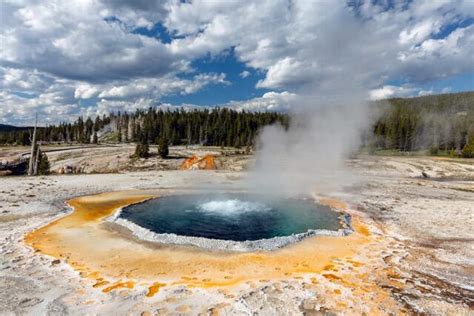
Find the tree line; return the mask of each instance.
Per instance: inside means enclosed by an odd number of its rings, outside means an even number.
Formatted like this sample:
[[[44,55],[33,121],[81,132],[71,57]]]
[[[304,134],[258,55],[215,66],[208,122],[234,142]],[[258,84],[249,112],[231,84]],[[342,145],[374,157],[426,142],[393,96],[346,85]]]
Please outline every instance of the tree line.
[[[432,154],[436,154],[440,151],[450,152],[456,155],[462,155],[464,150],[474,152],[474,91],[462,93],[435,95],[412,98],[396,98],[379,102],[375,104],[382,114],[373,127],[372,134],[369,138],[369,144],[377,149],[392,149],[405,152],[419,150],[429,150]]]
[[[287,128],[290,124],[290,117],[285,113],[236,111],[228,108],[219,108],[187,111],[183,109],[173,111],[151,108],[147,110],[138,110],[133,113],[114,113],[92,119],[79,117],[75,122],[49,126],[38,129],[38,140],[47,143],[55,143],[134,142],[144,144],[157,144],[165,142],[169,145],[190,145],[194,144],[218,146],[232,146],[237,147],[253,145],[258,132],[263,126],[278,123]],[[371,106],[381,114],[364,138],[364,145],[374,149],[388,149],[406,152],[420,150],[428,150],[433,154],[442,151],[461,155],[465,148],[466,154],[470,149],[474,157],[474,92],[435,95],[412,98],[397,98],[374,102]],[[0,131],[0,144],[30,145],[30,131],[26,129],[16,130]]]
[[[278,123],[288,128],[289,118],[286,114],[271,112],[256,112],[238,111],[226,108],[219,108],[187,111],[183,109],[173,111],[150,108],[146,110],[138,110],[133,113],[115,113],[98,117],[93,120],[88,117],[85,121],[81,116],[74,122],[38,128],[38,140],[47,143],[96,143],[100,141],[107,142],[135,142],[145,144],[158,144],[161,139],[166,139],[169,145],[191,145],[195,144],[215,146],[232,146],[237,147],[253,145],[258,132],[263,126]],[[7,132],[0,132],[0,144],[30,145],[30,130],[15,130]]]

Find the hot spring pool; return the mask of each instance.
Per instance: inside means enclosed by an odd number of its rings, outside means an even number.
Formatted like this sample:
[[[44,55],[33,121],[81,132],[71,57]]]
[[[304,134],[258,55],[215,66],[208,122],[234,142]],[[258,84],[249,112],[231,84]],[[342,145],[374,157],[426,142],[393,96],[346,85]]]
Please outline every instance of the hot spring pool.
[[[177,244],[191,244],[206,248],[219,249],[247,250],[262,249],[275,249],[306,237],[320,234],[331,235],[347,234],[347,230],[340,214],[323,205],[316,204],[313,199],[300,199],[270,198],[258,195],[233,193],[216,195],[202,194],[193,194],[166,196],[126,207],[112,220],[117,223],[130,229],[138,237],[145,240]]]

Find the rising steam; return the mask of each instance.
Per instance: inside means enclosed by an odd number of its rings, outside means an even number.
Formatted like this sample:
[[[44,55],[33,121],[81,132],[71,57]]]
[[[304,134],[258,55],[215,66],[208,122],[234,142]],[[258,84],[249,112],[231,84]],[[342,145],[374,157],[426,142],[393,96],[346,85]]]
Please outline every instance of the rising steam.
[[[262,193],[289,196],[299,195],[314,192],[333,192],[354,183],[357,179],[349,170],[346,165],[346,160],[352,152],[360,146],[362,133],[369,124],[367,103],[363,101],[356,101],[338,97],[321,101],[314,97],[302,97],[292,108],[290,127],[286,130],[280,126],[270,126],[263,129],[259,138],[256,162],[247,179],[248,185],[252,191]]]

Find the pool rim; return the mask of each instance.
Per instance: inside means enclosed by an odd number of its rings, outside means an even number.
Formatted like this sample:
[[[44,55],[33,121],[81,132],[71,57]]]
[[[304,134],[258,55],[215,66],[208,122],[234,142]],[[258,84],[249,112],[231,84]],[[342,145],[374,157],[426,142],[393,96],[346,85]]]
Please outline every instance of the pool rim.
[[[310,199],[316,204],[322,205],[327,207],[332,211],[338,214],[340,226],[339,230],[315,229],[310,229],[305,232],[286,236],[279,236],[270,238],[254,240],[240,241],[207,238],[205,237],[187,236],[170,233],[156,233],[133,222],[120,217],[122,211],[126,208],[141,204],[164,197],[178,196],[196,194],[196,192],[207,192],[199,190],[190,192],[170,192],[118,208],[114,213],[105,219],[105,222],[112,225],[116,225],[119,229],[125,229],[130,232],[132,236],[143,242],[149,242],[156,245],[194,247],[198,249],[229,252],[243,252],[272,251],[284,248],[308,238],[318,236],[325,236],[342,237],[350,235],[354,230],[351,224],[351,215],[343,210],[334,207],[330,205],[320,203],[317,197],[309,195],[303,198]],[[230,193],[242,193],[257,195],[256,193],[249,193],[245,191],[238,190]],[[302,197],[292,197],[292,199],[301,199]],[[223,193],[229,193],[228,189]]]

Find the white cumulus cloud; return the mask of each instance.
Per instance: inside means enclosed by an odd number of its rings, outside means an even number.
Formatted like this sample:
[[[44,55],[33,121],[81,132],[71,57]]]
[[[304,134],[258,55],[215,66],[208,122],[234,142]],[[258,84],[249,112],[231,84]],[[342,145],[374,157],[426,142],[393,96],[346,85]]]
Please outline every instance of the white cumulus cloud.
[[[244,103],[234,102],[233,106],[267,109],[285,109],[291,105],[291,96],[310,92],[323,98],[340,93],[341,89],[369,91],[372,98],[417,94],[422,90],[413,88],[429,81],[474,71],[474,25],[468,22],[474,18],[474,1],[470,0],[369,1],[239,0],[218,1],[136,0],[76,0],[65,1],[5,0],[0,6],[0,121],[27,125],[35,111],[43,113],[46,121],[59,121],[87,113],[94,113],[112,109],[123,110],[159,104],[164,96],[176,94],[189,95],[207,87],[234,84],[227,79],[226,68],[213,73],[200,71],[193,62],[201,58],[218,56],[232,51],[235,57],[246,69],[239,76],[246,79],[251,73],[264,77],[256,83],[256,91],[262,88],[261,96]],[[150,36],[138,29],[151,31],[158,24],[170,39]],[[396,87],[387,83],[403,77],[410,85]],[[99,99],[96,105],[82,100]]]

